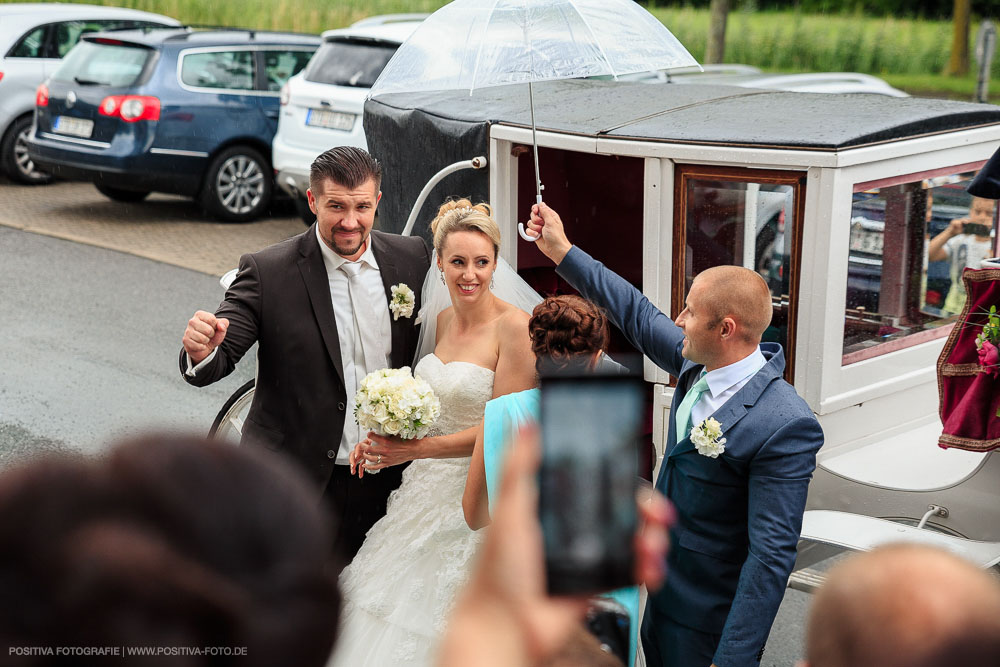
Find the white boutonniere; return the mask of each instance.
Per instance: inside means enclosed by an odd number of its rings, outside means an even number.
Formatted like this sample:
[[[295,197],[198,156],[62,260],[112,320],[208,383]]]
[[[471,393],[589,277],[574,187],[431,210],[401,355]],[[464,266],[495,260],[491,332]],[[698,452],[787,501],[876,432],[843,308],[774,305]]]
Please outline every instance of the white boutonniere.
[[[398,320],[400,316],[407,318],[411,317],[413,313],[415,304],[415,295],[412,289],[404,283],[400,283],[391,287],[391,299],[389,305],[394,320]]]
[[[721,425],[715,418],[708,418],[691,428],[690,439],[694,443],[699,454],[712,458],[718,457],[725,449],[726,438],[722,437],[722,430]]]

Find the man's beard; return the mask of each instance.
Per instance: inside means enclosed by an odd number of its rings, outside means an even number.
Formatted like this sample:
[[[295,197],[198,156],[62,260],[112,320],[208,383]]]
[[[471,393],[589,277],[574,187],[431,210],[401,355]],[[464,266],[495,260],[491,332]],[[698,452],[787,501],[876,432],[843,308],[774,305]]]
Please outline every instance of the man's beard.
[[[336,229],[330,231],[330,237],[327,241],[327,245],[331,247],[337,254],[345,257],[353,255],[359,251],[365,244],[369,234],[363,234],[358,242],[352,246],[348,246],[338,245],[335,240],[336,238]]]

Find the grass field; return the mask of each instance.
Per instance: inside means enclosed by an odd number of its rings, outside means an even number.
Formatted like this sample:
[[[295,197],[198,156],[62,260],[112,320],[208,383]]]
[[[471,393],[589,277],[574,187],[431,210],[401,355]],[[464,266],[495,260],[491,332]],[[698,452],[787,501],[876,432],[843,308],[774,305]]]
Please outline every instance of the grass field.
[[[749,12],[737,10],[730,15],[727,37],[726,62],[752,64],[768,71],[793,72],[826,71],[853,71],[874,74],[909,92],[970,100],[975,88],[975,75],[954,79],[940,75],[948,58],[952,25],[946,21],[869,17],[858,13],[821,15],[795,12]],[[166,14],[188,23],[252,27],[313,33],[347,25],[366,16],[389,13],[430,12],[447,3],[443,0],[337,0],[325,3],[302,0],[250,0],[230,2],[218,0],[88,0],[92,3],[125,6]],[[699,60],[704,55],[709,21],[708,11],[682,7],[655,7],[651,10]],[[994,60],[992,77],[995,81],[996,97],[1000,100],[1000,53]],[[973,40],[978,26],[974,25],[971,36]]]

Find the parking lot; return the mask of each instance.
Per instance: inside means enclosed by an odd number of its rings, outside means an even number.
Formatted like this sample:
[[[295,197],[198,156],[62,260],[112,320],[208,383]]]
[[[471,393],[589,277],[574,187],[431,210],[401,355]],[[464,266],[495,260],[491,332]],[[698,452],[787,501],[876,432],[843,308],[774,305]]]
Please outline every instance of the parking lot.
[[[235,267],[241,254],[254,251],[303,231],[305,227],[289,201],[275,203],[272,214],[252,223],[220,223],[208,217],[193,200],[177,196],[154,194],[141,203],[115,203],[98,193],[90,183],[59,182],[46,186],[22,186],[0,179],[0,225],[119,251],[212,275],[220,275]]]

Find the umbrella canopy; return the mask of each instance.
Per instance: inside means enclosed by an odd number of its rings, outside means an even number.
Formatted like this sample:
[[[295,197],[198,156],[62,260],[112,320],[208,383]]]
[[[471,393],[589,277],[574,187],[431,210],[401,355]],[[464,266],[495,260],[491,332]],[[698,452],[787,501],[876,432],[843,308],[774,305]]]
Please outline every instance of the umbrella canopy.
[[[468,90],[470,95],[477,88],[526,83],[531,117],[537,202],[541,203],[543,187],[540,176],[532,91],[533,82],[606,75],[617,76],[630,73],[699,65],[663,24],[632,0],[455,0],[429,16],[398,49],[369,92],[369,98],[390,93],[447,90]],[[524,240],[535,241],[519,223],[518,232]]]
[[[663,24],[632,0],[455,0],[429,16],[399,48],[370,91],[370,98],[385,93],[431,90],[469,90],[493,86],[602,75],[617,76],[630,73],[695,65],[699,64]]]

